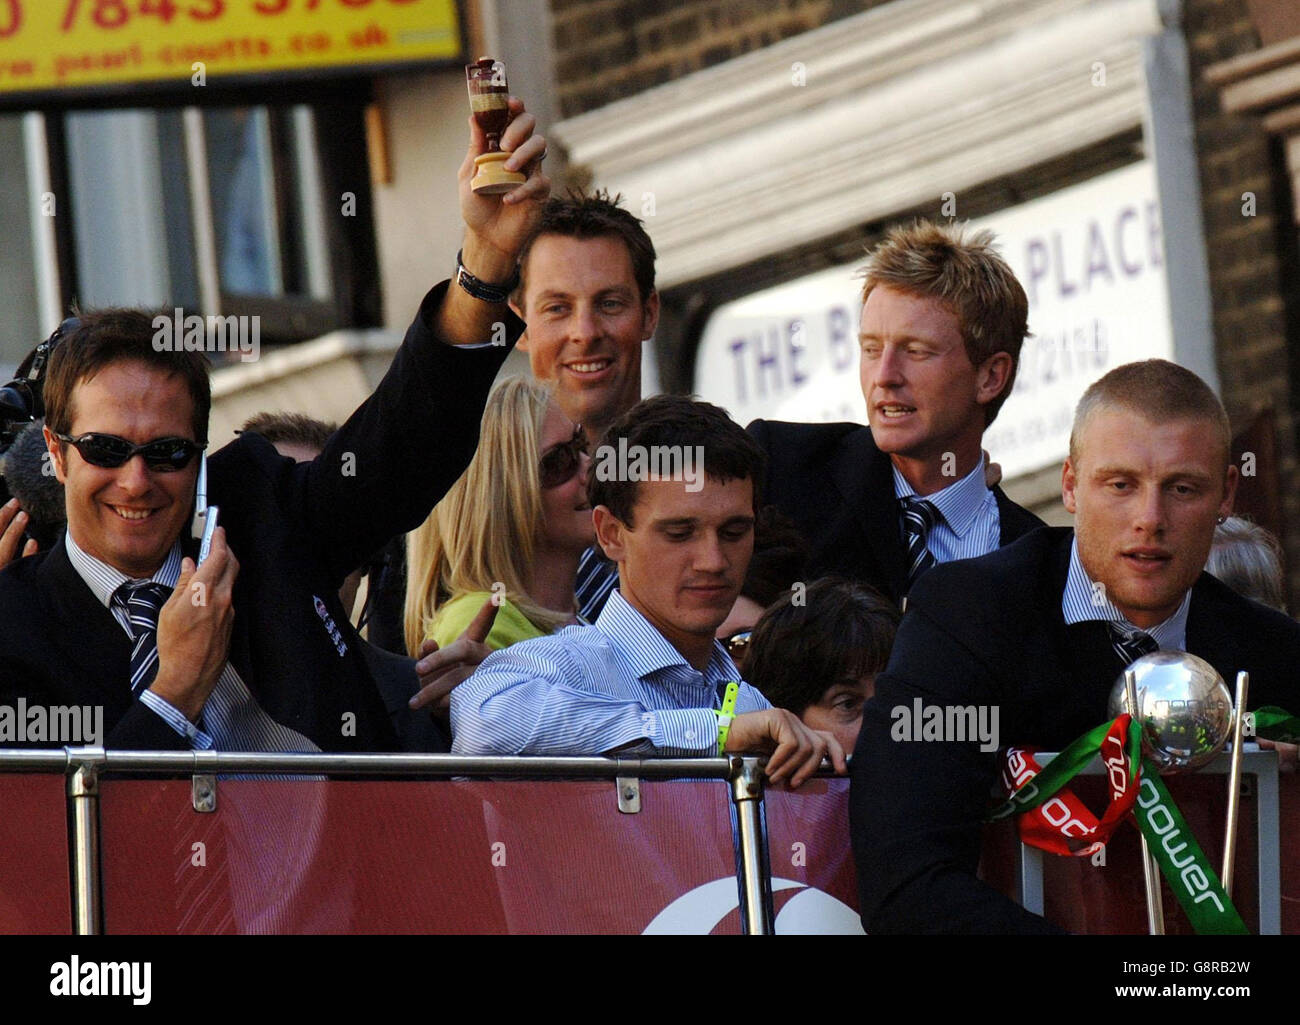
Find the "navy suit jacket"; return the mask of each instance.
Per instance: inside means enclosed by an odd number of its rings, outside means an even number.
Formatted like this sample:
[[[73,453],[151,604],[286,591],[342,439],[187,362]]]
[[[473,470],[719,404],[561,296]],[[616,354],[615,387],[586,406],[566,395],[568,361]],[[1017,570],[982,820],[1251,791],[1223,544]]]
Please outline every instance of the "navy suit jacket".
[[[811,546],[809,572],[811,578],[835,572],[872,586],[897,603],[907,591],[905,550],[889,455],[878,450],[869,428],[853,423],[814,424],[756,420],[747,429],[768,455],[768,464],[762,504],[772,504],[792,519]],[[1043,523],[1039,518],[1010,500],[999,487],[994,489],[1000,520],[1001,545],[1007,545]]]
[[[976,879],[982,825],[998,770],[997,753],[979,751],[979,743],[892,740],[893,708],[913,708],[916,699],[933,706],[996,706],[999,710],[999,744],[1057,750],[1107,719],[1108,696],[1123,667],[1112,648],[1108,624],[1098,621],[1066,626],[1061,606],[1073,533],[1069,528],[1043,528],[988,556],[941,565],[925,573],[913,588],[888,666],[867,706],[852,765],[851,828],[859,879],[863,923],[869,932],[1051,932],[1055,928]],[[1250,708],[1271,704],[1296,709],[1295,667],[1300,663],[1300,623],[1239,595],[1204,572],[1193,586],[1186,631],[1186,650],[1210,662],[1230,684],[1241,669],[1250,672]]]
[[[415,528],[466,468],[476,448],[484,401],[509,347],[463,350],[437,340],[429,327],[445,293],[445,282],[426,297],[385,378],[311,463],[295,463],[257,434],[245,433],[209,458],[209,494],[239,565],[233,600],[235,614],[228,658],[263,709],[276,721],[298,731],[327,752],[394,750],[399,742],[357,636],[336,596],[343,578],[394,535]],[[29,705],[103,705],[106,747],[187,750],[189,742],[128,693],[130,642],[124,630],[74,570],[62,541],[46,552],[13,563],[0,576],[0,706],[24,696]],[[510,315],[511,342],[522,331],[522,322]],[[342,639],[341,652],[326,621],[331,620]],[[192,556],[195,544],[186,537],[182,544]]]

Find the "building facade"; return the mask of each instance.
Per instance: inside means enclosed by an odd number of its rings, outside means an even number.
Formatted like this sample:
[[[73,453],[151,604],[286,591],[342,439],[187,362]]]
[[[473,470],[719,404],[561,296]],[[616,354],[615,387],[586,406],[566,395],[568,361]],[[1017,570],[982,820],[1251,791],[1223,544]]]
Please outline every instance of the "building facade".
[[[64,82],[23,89],[21,77],[46,49],[30,33],[43,3],[21,0],[27,25],[0,24],[0,366],[5,374],[77,304],[150,304],[190,315],[258,318],[258,356],[226,352],[214,379],[213,444],[258,409],[294,409],[342,419],[377,379],[426,288],[449,274],[461,236],[452,182],[465,150],[464,63],[484,53],[498,56],[548,134],[557,186],[608,187],[645,221],[658,249],[663,317],[643,375],[649,386],[694,391],[728,405],[738,418],[863,419],[856,383],[856,264],[891,225],[920,216],[992,227],[1031,293],[1031,331],[1016,392],[987,438],[1013,495],[1056,523],[1068,520],[1059,503],[1059,464],[1074,398],[1111,364],[1162,354],[1194,369],[1219,389],[1232,418],[1244,473],[1240,505],[1284,538],[1294,605],[1300,588],[1295,351],[1300,337],[1294,180],[1300,179],[1300,22],[1289,3],[1266,0],[689,0],[476,0],[354,5],[359,20],[285,28],[285,45],[308,49],[331,31],[337,40],[296,70],[221,77],[223,52],[201,26],[175,46],[174,81],[76,78],[110,30],[77,24],[62,42]],[[420,8],[444,35],[418,60],[384,59]],[[250,39],[251,14],[221,38]],[[195,86],[196,63],[213,75]]]
[[[910,0],[877,3],[787,2],[643,4],[553,1],[556,84],[564,119],[552,132],[566,146],[574,181],[617,190],[646,219],[658,249],[665,311],[655,351],[660,382],[741,406],[738,416],[863,420],[854,363],[844,341],[857,333],[852,268],[890,225],[918,217],[975,222],[997,231],[1031,298],[1030,328],[1017,392],[987,435],[992,456],[1007,465],[1009,492],[1053,522],[1069,522],[1059,500],[1059,472],[1072,404],[1085,386],[1113,364],[1160,355],[1189,366],[1218,389],[1232,418],[1243,481],[1237,506],[1283,537],[1294,603],[1300,580],[1300,493],[1288,485],[1296,473],[1296,215],[1291,182],[1300,164],[1295,79],[1300,18],[1268,0],[1008,0],[977,5]]]

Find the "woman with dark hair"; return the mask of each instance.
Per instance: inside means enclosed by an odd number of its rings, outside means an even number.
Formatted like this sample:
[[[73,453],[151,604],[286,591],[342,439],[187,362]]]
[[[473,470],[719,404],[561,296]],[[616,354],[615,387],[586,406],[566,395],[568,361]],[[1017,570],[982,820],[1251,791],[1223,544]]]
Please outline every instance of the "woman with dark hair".
[[[900,618],[897,608],[876,590],[833,575],[815,581],[805,589],[794,587],[767,608],[753,629],[745,666],[745,677],[775,705],[793,711],[809,728],[832,733],[848,753],[853,750],[861,725],[864,702],[873,694],[875,677],[887,664]]]

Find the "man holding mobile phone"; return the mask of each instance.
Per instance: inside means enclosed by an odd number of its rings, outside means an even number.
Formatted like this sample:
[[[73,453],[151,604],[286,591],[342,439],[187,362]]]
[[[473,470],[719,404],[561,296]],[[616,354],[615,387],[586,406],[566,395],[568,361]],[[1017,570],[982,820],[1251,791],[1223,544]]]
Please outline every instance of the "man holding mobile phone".
[[[103,705],[107,747],[359,751],[395,748],[392,726],[336,593],[343,578],[386,538],[415,526],[464,469],[474,452],[484,399],[508,348],[490,343],[499,323],[515,338],[523,328],[506,305],[518,253],[550,191],[540,167],[546,144],[517,100],[510,101],[514,119],[501,140],[508,168],[525,172],[527,182],[504,196],[477,196],[468,188],[475,158],[487,145],[476,127],[459,174],[460,205],[467,229],[455,280],[430,291],[383,381],[311,463],[294,464],[258,435],[244,435],[209,457],[208,498],[221,508],[221,525],[212,532],[210,556],[198,566],[190,528],[210,403],[206,363],[201,354],[155,348],[152,316],[144,311],[113,310],[84,314],[52,351],[44,378],[45,436],[53,468],[65,488],[68,529],[63,542],[0,573],[0,620],[6,627],[0,655],[0,704]]]

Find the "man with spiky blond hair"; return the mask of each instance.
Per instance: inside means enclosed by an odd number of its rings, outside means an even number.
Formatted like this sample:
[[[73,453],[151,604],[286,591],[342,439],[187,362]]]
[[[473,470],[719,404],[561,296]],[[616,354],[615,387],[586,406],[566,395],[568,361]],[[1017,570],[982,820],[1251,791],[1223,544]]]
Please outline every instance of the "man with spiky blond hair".
[[[862,292],[860,377],[870,428],[855,423],[807,424],[755,421],[748,429],[768,453],[771,471],[764,500],[793,518],[812,545],[811,576],[836,571],[871,585],[897,601],[904,597],[917,577],[937,563],[984,555],[1042,524],[1040,520],[986,483],[981,449],[982,435],[1012,390],[1027,323],[1027,298],[1013,272],[994,248],[992,233],[922,222],[894,229],[869,255]]]

